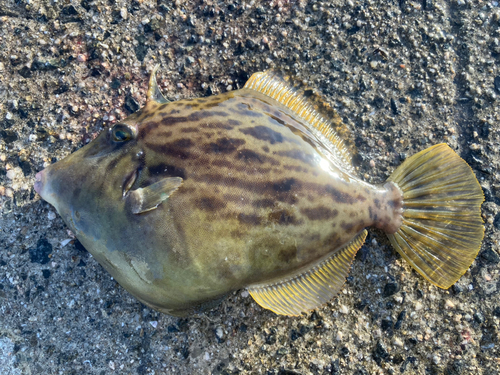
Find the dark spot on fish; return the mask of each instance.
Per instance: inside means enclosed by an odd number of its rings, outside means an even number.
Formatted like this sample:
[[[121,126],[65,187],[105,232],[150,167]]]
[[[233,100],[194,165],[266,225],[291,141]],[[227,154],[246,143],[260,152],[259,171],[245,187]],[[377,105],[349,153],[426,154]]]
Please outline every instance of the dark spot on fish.
[[[199,98],[196,100],[200,103],[206,103],[208,100],[200,98]]]
[[[216,197],[201,197],[203,198],[196,199],[196,207],[200,209],[205,211],[214,212],[220,209],[222,209],[226,207],[226,202]]]
[[[189,133],[198,132],[199,130],[199,128],[193,127],[185,127],[187,128],[182,128],[181,131],[183,133]]]
[[[265,208],[274,207],[275,203],[275,201],[271,199],[260,199],[252,202],[252,206],[256,208]]]
[[[241,115],[249,117],[263,117],[264,115],[258,111],[254,110],[252,106],[246,103],[238,103],[236,106],[236,112]]]
[[[118,164],[120,160],[120,158],[114,158],[116,159],[112,159],[106,167],[106,170],[108,173],[115,169]]]
[[[280,151],[276,152],[277,155],[286,157],[301,161],[307,164],[312,166],[316,166],[313,155],[307,154],[302,151],[298,150],[290,150],[288,151]]]
[[[232,119],[228,119],[227,122],[228,125],[234,126],[238,126],[242,125],[242,122],[241,122],[237,120]]]
[[[340,225],[342,229],[346,231],[346,232],[350,232],[355,227],[354,224],[350,223],[345,223],[343,220]]]
[[[78,200],[79,197],[81,193],[81,187],[77,186],[76,186],[73,191],[73,198],[75,201]]]
[[[278,211],[274,211],[268,214],[268,218],[269,222],[282,225],[298,224],[299,223],[295,216],[290,211],[286,210],[280,210]]]
[[[309,220],[328,220],[333,219],[338,216],[338,210],[334,209],[333,210],[327,207],[321,206],[316,206],[318,207],[311,208],[307,208],[301,209],[301,213],[306,216]]]
[[[156,115],[156,112],[154,108],[149,108],[152,110],[149,112],[145,113],[141,113],[141,115],[136,117],[137,122],[139,123],[144,122],[153,117]]]
[[[232,238],[238,239],[242,237],[243,235],[242,231],[241,231],[237,229],[232,231],[231,230],[230,234]]]
[[[181,168],[171,165],[161,163],[161,164],[156,165],[148,168],[150,174],[153,175],[163,175],[166,177],[180,177],[185,180],[186,178],[185,170]]]
[[[203,128],[210,129],[218,129],[231,130],[234,128],[226,123],[221,123],[217,122],[215,123],[207,123],[202,125]]]
[[[165,103],[161,104],[158,108],[158,111],[161,111],[165,109],[165,107],[166,107],[171,103]]]
[[[260,225],[262,221],[260,217],[258,215],[252,214],[246,214],[240,213],[238,216],[238,220],[241,224],[254,225]]]
[[[325,188],[326,192],[330,195],[335,202],[339,203],[352,204],[356,202],[356,200],[350,195],[337,189],[330,185],[326,185]]]
[[[246,142],[242,139],[226,138],[219,138],[216,142],[208,144],[205,148],[205,152],[209,153],[224,154],[228,154],[234,152],[237,148]]]
[[[243,149],[238,151],[237,156],[238,159],[243,161],[247,163],[253,163],[257,162],[261,164],[265,162],[265,157],[251,150],[247,149]]]
[[[399,199],[395,199],[387,202],[388,206],[394,209],[399,208],[403,207],[401,206],[403,205],[401,200]]]
[[[297,247],[295,246],[290,246],[283,249],[280,249],[277,256],[278,256],[278,260],[284,263],[287,263],[294,260],[296,258],[297,254]]]
[[[320,241],[321,237],[322,236],[318,233],[314,233],[306,236],[308,242],[313,242]]]
[[[373,214],[372,207],[370,206],[368,207],[369,215],[370,220],[374,221],[373,220]]]
[[[197,181],[215,186],[233,187],[266,196],[271,195],[277,201],[286,202],[294,205],[298,200],[292,190],[291,192],[279,190],[279,189],[286,188],[289,183],[281,181],[276,183],[267,181],[263,181],[261,182],[245,177],[240,178],[221,173],[210,173],[206,174],[196,174],[189,177]],[[296,183],[298,189],[300,187],[298,183]]]
[[[293,178],[289,178],[291,179],[286,179],[280,182],[274,183],[273,185],[273,189],[277,192],[289,192],[295,184],[296,187],[298,185],[296,180]]]
[[[354,218],[358,216],[358,212],[355,211],[351,211],[349,215],[351,218]]]
[[[307,173],[308,171],[308,170],[299,166],[291,165],[283,165],[283,169],[286,171],[291,171]]]
[[[242,129],[240,131],[245,134],[253,137],[260,140],[268,142],[272,144],[278,143],[282,143],[284,139],[281,133],[275,131],[265,126],[259,126]]]
[[[267,153],[269,152],[269,147],[265,146],[264,147],[263,145],[262,150]]]
[[[379,199],[374,199],[374,203],[376,208],[379,209],[380,209],[380,203]]]
[[[179,139],[173,142],[169,143],[160,144],[152,143],[147,143],[146,146],[152,150],[162,154],[171,156],[185,160],[185,159],[189,158],[191,154],[186,150],[190,148],[193,144],[192,140],[185,138],[187,139]]]
[[[162,132],[155,133],[154,136],[156,138],[161,138],[159,137],[166,138],[171,137],[172,133],[171,131],[160,131]]]
[[[359,201],[362,202],[366,201],[366,197],[360,194],[355,198]]]

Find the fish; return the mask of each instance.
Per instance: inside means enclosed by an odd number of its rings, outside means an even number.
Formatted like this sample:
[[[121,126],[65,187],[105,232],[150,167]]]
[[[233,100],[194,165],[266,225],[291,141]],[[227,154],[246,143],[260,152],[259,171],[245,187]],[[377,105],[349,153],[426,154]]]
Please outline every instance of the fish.
[[[478,254],[485,233],[480,207],[485,197],[471,167],[446,144],[434,145],[406,159],[383,184],[371,185],[358,177],[351,158],[356,149],[348,142],[348,130],[333,109],[290,78],[273,71],[254,73],[242,89],[207,97],[169,102],[157,85],[156,66],[151,73],[145,107],[104,129],[95,140],[36,174],[34,188],[41,197],[53,206],[80,242],[122,287],[148,307],[177,317],[202,312],[217,305],[227,294],[245,288],[258,305],[279,315],[298,316],[326,304],[341,290],[356,254],[366,240],[368,226],[385,231],[395,250],[426,280],[441,288],[449,288],[466,272]]]

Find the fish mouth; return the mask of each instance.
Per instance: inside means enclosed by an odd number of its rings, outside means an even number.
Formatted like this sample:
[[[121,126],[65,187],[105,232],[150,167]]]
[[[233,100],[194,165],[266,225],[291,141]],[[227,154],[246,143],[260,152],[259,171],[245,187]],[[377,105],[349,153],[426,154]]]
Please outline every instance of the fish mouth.
[[[43,192],[44,180],[44,175],[45,175],[44,171],[39,171],[35,176],[34,189],[43,199],[42,190]]]
[[[135,170],[128,176],[126,178],[124,181],[123,185],[122,196],[125,197],[127,197],[126,196],[136,181],[139,173],[139,169]]]

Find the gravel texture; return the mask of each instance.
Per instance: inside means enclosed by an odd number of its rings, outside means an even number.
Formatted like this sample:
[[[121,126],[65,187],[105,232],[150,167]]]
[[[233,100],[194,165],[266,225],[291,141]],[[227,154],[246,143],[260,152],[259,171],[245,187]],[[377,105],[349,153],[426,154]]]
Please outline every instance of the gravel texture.
[[[498,1],[464,0],[397,0],[265,1],[77,0],[1,0],[0,11],[0,374],[357,374],[497,374],[500,370],[499,318],[500,160],[500,10]],[[469,271],[449,291],[440,290],[423,280],[393,251],[383,233],[371,230],[340,296],[327,305],[302,318],[279,317],[257,306],[246,291],[236,291],[210,312],[185,319],[169,317],[146,308],[124,291],[74,239],[52,207],[41,200],[33,191],[34,173],[87,143],[106,125],[123,118],[144,104],[149,70],[161,62],[159,82],[169,100],[210,95],[240,88],[252,73],[270,68],[284,69],[318,90],[345,121],[359,152],[355,160],[359,175],[372,183],[382,183],[403,159],[435,143],[446,142],[471,165],[485,191],[483,210],[486,232],[481,252]]]

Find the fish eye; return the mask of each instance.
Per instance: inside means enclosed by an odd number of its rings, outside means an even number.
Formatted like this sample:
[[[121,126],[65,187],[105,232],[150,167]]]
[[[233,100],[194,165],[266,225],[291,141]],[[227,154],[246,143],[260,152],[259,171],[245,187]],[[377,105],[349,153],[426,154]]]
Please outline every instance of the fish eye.
[[[129,126],[122,124],[117,124],[111,129],[111,133],[113,141],[118,142],[124,142],[128,141],[132,139],[134,135],[132,130]]]

